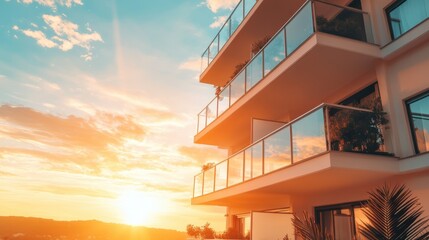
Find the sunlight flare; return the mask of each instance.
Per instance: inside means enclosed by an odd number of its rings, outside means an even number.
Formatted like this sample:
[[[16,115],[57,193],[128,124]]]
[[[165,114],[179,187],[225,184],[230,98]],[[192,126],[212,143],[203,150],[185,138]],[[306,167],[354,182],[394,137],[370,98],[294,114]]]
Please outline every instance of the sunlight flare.
[[[145,193],[133,190],[130,190],[125,192],[119,196],[117,202],[122,214],[123,222],[130,225],[138,225],[149,224],[158,211],[160,211],[161,206],[161,202],[156,198]]]

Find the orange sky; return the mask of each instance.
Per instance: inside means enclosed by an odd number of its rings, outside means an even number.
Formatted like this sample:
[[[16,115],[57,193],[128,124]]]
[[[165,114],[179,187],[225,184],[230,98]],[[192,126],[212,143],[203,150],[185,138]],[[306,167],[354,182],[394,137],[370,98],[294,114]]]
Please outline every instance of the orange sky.
[[[0,216],[26,216],[68,220],[80,220],[95,219],[108,222],[127,223],[185,231],[187,224],[202,225],[209,221],[216,229],[224,230],[224,208],[190,206],[194,177],[205,162],[217,162],[226,158],[226,152],[212,147],[193,145],[193,137],[196,132],[196,116],[214,96],[213,87],[199,83],[197,79],[200,69],[199,57],[220,27],[220,23],[236,4],[237,0],[219,1],[209,0],[163,1],[159,2],[132,0],[126,2],[113,0],[99,1],[73,0],[69,1],[8,0],[0,2],[0,56],[9,56],[0,60],[0,167]]]

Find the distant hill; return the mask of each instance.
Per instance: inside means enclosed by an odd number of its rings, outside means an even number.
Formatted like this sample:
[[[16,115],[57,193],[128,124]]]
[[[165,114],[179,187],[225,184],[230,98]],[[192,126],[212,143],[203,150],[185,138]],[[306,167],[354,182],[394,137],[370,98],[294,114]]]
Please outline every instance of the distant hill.
[[[0,217],[0,240],[186,240],[186,233],[173,230],[160,229],[143,227],[135,227],[126,225],[100,222],[101,221],[57,221],[46,219],[22,217]]]

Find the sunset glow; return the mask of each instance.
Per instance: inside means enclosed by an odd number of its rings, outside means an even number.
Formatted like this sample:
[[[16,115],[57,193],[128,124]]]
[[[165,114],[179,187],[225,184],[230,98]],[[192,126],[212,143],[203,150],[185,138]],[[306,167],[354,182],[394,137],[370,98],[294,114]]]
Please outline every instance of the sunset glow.
[[[204,163],[224,160],[227,151],[192,144],[196,126],[195,115],[205,102],[215,94],[211,86],[200,86],[196,77],[200,70],[200,53],[210,38],[217,30],[209,27],[217,18],[231,11],[234,1],[219,3],[195,1],[119,1],[113,0],[31,1],[0,0],[0,56],[4,56],[0,61],[0,87],[3,93],[0,98],[0,216],[17,216],[47,218],[57,220],[95,220],[185,231],[187,224],[203,224],[209,220],[214,228],[224,229],[223,208],[205,207],[192,207],[189,200],[192,195],[193,178]],[[181,215],[181,222],[175,219]]]
[[[122,194],[118,199],[118,205],[123,215],[124,223],[132,225],[142,225],[149,224],[151,219],[158,211],[162,208],[160,199],[157,199],[141,192],[135,191],[127,191]]]

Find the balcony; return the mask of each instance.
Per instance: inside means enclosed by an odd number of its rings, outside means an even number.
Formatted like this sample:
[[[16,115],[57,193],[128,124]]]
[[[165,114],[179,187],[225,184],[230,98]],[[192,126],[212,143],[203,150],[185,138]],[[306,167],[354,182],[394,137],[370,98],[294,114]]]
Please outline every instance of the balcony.
[[[245,198],[249,201],[254,196],[283,192],[312,191],[343,186],[351,186],[355,183],[380,178],[393,173],[396,169],[396,159],[387,154],[383,142],[383,127],[378,120],[381,115],[370,110],[338,105],[323,104],[271,133],[225,160],[194,177],[194,183],[193,204],[213,204],[220,205],[227,204],[231,205],[234,197]],[[263,189],[257,194],[251,195],[259,189]],[[235,199],[239,203],[245,199]],[[323,182],[316,182],[323,177]]]
[[[252,117],[280,121],[288,120],[279,115],[278,109],[291,109],[289,114],[293,120],[304,109],[322,102],[334,92],[369,71],[380,56],[380,48],[374,44],[370,21],[368,14],[356,9],[315,1],[307,1],[295,14],[246,65],[198,115],[197,135],[194,142],[227,147],[233,144],[227,132],[233,129],[238,129],[233,135],[237,132],[243,133],[249,130],[249,123],[244,122]],[[301,104],[301,111],[293,106],[280,105],[297,102]],[[306,94],[306,99],[297,98],[298,91]],[[223,118],[215,124],[212,122],[221,117]]]
[[[273,36],[277,31],[296,11],[306,0],[290,0],[286,1],[270,0],[241,0],[238,4],[221,29],[209,45],[202,56],[200,82],[212,84],[218,86],[224,86],[234,71],[236,65],[250,58],[249,50],[254,42],[269,36]]]
[[[201,72],[204,72],[209,65],[218,54],[223,47],[229,39],[246,17],[255,4],[256,4],[257,0],[241,0],[237,5],[220,30],[216,35],[202,55],[201,60]]]

